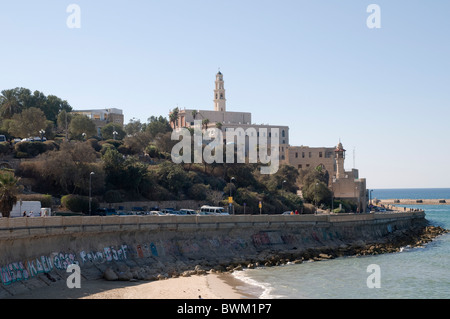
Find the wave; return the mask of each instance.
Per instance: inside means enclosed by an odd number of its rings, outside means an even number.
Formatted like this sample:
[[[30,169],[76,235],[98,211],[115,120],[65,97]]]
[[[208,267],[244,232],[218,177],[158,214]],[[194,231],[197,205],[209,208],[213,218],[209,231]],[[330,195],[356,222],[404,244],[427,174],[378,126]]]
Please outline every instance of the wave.
[[[264,282],[260,282],[248,276],[247,272],[251,270],[243,270],[241,271],[233,272],[232,275],[237,279],[243,282],[249,286],[251,287],[255,287],[258,291],[258,299],[269,299],[284,298],[285,296],[273,294],[274,288],[268,283]],[[249,289],[252,290],[252,294],[255,294],[254,293],[253,289]]]

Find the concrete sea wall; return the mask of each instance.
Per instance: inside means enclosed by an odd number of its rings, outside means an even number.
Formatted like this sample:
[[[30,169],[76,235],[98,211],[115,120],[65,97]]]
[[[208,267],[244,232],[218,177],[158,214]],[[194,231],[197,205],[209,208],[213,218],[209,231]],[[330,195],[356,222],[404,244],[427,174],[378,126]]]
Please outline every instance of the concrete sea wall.
[[[398,231],[406,231],[426,223],[424,211],[410,212],[355,214],[305,215],[170,216],[111,216],[19,218],[0,219],[0,297],[6,297],[58,281],[65,280],[70,275],[65,271],[70,264],[79,264],[83,280],[100,279],[108,268],[136,273],[132,277],[150,280],[153,275],[164,273],[168,276],[199,265],[211,268],[215,265],[256,260],[264,253],[290,251],[299,252],[322,247],[338,247],[358,242],[382,242],[387,236]]]

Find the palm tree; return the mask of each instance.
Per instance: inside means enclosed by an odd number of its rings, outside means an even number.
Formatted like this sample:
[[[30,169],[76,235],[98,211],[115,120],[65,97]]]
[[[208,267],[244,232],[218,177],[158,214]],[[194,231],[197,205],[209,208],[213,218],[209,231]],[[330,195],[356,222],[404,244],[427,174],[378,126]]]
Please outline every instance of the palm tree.
[[[208,128],[208,124],[210,123],[209,119],[205,118],[207,119],[203,119],[202,122],[202,126],[206,127],[205,128],[206,131]]]
[[[12,211],[13,207],[17,202],[18,186],[17,187],[18,179],[13,176],[9,174],[0,174],[0,211],[3,217],[10,217],[10,212]]]
[[[179,117],[179,108],[177,107],[173,109],[169,116],[170,122],[174,123],[173,124],[173,128],[175,129],[176,127],[176,123]]]
[[[217,122],[216,124],[216,128],[220,129],[221,131],[223,124],[221,122]]]
[[[4,90],[1,92],[0,99],[0,113],[3,118],[11,118],[14,114],[19,113],[22,111],[22,106],[20,102],[17,97],[16,91],[13,89],[9,89],[11,90]]]
[[[199,112],[196,110],[192,110],[191,114],[192,114],[194,120],[195,122],[196,116],[197,116]]]

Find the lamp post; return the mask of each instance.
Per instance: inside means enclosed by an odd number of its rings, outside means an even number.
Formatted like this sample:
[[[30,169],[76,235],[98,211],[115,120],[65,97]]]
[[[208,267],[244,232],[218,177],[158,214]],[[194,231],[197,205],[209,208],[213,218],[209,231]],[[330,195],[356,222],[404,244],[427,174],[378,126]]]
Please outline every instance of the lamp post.
[[[229,213],[231,214],[232,210],[234,215],[234,211],[232,209],[233,205],[232,207],[232,189],[231,187],[233,183],[234,180],[235,182],[235,178],[233,177],[231,177],[230,180],[230,188],[229,205]]]
[[[284,185],[286,182],[286,180],[283,180],[282,183],[282,189],[284,192]]]
[[[116,135],[119,133],[117,131],[113,131],[113,139],[116,140]]]
[[[45,130],[42,129],[38,132],[40,133],[41,141],[42,142],[43,142],[43,138],[45,133]]]
[[[317,209],[317,187],[319,184],[320,183],[316,183],[315,186],[315,192],[314,197],[316,209]]]
[[[91,188],[92,180],[92,175],[94,175],[94,172],[90,172],[89,181],[89,215],[91,215],[91,200],[92,202],[91,194],[91,190],[92,186]]]

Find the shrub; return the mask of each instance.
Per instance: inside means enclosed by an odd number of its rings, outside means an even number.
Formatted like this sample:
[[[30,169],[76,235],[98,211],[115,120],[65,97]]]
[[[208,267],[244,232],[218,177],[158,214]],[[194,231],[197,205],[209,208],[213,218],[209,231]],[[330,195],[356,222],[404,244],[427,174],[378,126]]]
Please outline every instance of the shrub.
[[[44,143],[40,142],[32,142],[24,141],[26,142],[21,142],[16,144],[15,147],[16,157],[34,157],[38,155],[47,151],[47,147]]]
[[[189,198],[189,199],[196,200],[205,200],[207,197],[207,193],[209,189],[209,187],[203,184],[194,184],[193,186],[188,189],[187,194]]]
[[[91,138],[86,141],[86,143],[87,143],[97,152],[99,152],[101,150],[102,146],[100,145],[98,140],[94,138]]]
[[[113,150],[117,149],[112,144],[108,143],[103,143],[101,147],[100,153],[103,155],[107,152],[107,150],[111,149]]]
[[[9,149],[9,144],[5,142],[1,142],[3,143],[0,143],[0,154],[7,154],[9,152],[10,148]]]
[[[145,152],[152,158],[156,158],[160,156],[158,149],[155,145],[150,144],[145,148]]]
[[[105,141],[104,144],[108,143],[109,144],[113,145],[116,149],[117,148],[122,145],[123,145],[123,142],[119,140],[109,139]]]
[[[75,195],[66,195],[61,198],[61,202],[64,207],[69,210],[73,212],[78,212],[89,213],[89,197],[85,196]],[[91,211],[95,211],[99,206],[99,205],[98,201],[94,198],[92,198],[91,207]]]

